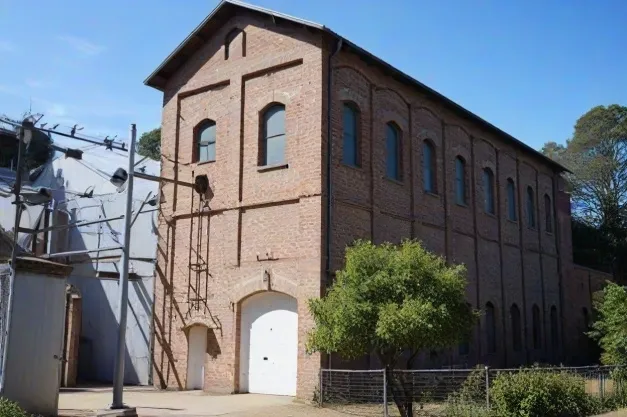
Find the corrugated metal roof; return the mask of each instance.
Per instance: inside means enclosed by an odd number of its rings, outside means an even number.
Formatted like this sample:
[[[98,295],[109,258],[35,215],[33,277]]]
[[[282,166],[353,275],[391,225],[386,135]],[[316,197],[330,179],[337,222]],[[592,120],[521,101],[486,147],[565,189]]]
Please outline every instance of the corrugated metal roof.
[[[220,24],[226,20],[240,8],[260,13],[325,32],[343,42],[343,47],[347,47],[371,62],[380,66],[392,76],[402,82],[418,88],[435,98],[443,102],[465,117],[484,126],[498,135],[512,142],[524,150],[533,154],[558,171],[570,172],[567,168],[516,138],[458,104],[452,100],[398,69],[323,25],[236,0],[223,0],[216,7],[179,45],[143,83],[147,85],[162,91],[168,79],[206,39],[204,34],[218,28]]]

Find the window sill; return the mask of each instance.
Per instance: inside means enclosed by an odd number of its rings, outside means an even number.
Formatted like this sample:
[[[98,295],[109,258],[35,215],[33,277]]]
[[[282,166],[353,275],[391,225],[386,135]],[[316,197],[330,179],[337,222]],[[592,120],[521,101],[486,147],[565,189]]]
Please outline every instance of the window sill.
[[[491,213],[484,210],[484,214],[489,217],[496,219],[497,217],[495,213]]]
[[[425,191],[424,194],[430,196],[434,198],[438,198],[438,199],[440,198],[439,194],[438,194],[434,192],[429,191]]]
[[[554,236],[554,232],[545,231],[546,235],[553,237]]]
[[[342,162],[341,161],[340,165],[347,168],[356,170],[361,171],[362,171],[362,167],[358,165],[354,165]]]
[[[517,220],[513,220],[509,218],[506,218],[506,221],[517,225],[518,223],[518,221]]]
[[[403,181],[388,177],[389,176],[383,176],[383,179],[395,184],[400,185],[398,186],[403,186],[405,185]]]
[[[260,166],[257,169],[258,172],[265,172],[289,168],[289,164],[287,163],[279,163],[281,164],[277,164]]]
[[[197,162],[196,165],[198,166],[205,165],[209,164],[214,163],[217,161],[215,160],[209,160],[211,161],[207,161]]]
[[[528,226],[527,229],[531,231],[536,232],[537,230],[537,228],[536,227]]]
[[[468,208],[468,204],[466,203],[455,202],[456,205],[463,208]]]

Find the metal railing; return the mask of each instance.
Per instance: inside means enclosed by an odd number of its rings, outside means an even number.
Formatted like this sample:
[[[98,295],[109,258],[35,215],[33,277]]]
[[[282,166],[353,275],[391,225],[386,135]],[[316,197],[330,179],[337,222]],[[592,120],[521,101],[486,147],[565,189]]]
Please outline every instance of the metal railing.
[[[3,372],[2,366],[3,362],[3,358],[6,352],[6,344],[5,342],[8,329],[7,328],[9,312],[8,308],[9,306],[8,302],[10,289],[10,271],[7,267],[7,269],[0,270],[0,376]]]
[[[458,406],[465,410],[458,415],[470,416],[485,416],[485,410],[490,409],[490,387],[495,378],[502,373],[512,373],[527,372],[531,370],[554,373],[567,372],[581,376],[587,394],[602,397],[613,394],[617,388],[611,373],[618,368],[609,366],[589,366],[587,367],[557,367],[497,369],[482,367],[471,369],[394,370],[347,370],[325,369],[321,370],[318,392],[318,401],[322,406],[336,409],[350,415],[369,416],[399,416],[397,405],[404,404],[413,407],[415,416],[444,416],[447,408]]]

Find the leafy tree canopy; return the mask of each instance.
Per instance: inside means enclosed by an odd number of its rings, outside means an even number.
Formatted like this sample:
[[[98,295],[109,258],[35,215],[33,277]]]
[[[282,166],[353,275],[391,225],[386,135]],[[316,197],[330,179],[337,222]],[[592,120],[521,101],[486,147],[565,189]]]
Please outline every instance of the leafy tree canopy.
[[[356,358],[372,352],[376,352],[387,366],[395,367],[403,351],[415,351],[448,347],[454,345],[468,335],[475,321],[476,315],[465,301],[466,271],[463,265],[448,265],[443,258],[427,251],[418,241],[406,241],[398,246],[390,244],[377,245],[364,241],[359,241],[347,250],[345,268],[337,273],[337,279],[324,298],[310,300],[309,305],[317,327],[310,333],[308,351],[336,352],[347,358]]]
[[[572,195],[572,212],[575,220],[598,230],[602,234],[604,247],[600,248],[617,278],[622,277],[627,269],[624,260],[627,256],[627,107],[616,105],[594,107],[578,119],[575,125],[573,137],[563,145],[550,142],[544,145],[542,152],[570,169],[572,173],[566,175]],[[579,243],[574,241],[575,247]]]
[[[139,139],[137,152],[141,155],[149,157],[155,160],[160,160],[161,154],[161,128],[157,128],[147,132],[143,133]]]
[[[627,365],[627,291],[625,287],[614,283],[608,283],[599,299],[595,300],[595,307],[597,319],[592,326],[592,331],[588,334],[598,341],[602,351],[601,360],[604,364],[611,365]]]
[[[411,416],[414,394],[404,381],[404,376],[392,371],[397,368],[404,353],[409,353],[403,367],[411,369],[413,360],[419,351],[450,347],[467,338],[478,316],[465,301],[466,271],[463,265],[450,265],[441,257],[427,251],[420,242],[407,240],[400,245],[385,244],[376,245],[366,241],[359,241],[347,249],[345,267],[337,273],[337,279],[323,298],[310,300],[309,307],[315,322],[315,327],[309,335],[307,351],[336,352],[346,358],[356,358],[374,352],[385,367],[392,395],[402,416]]]

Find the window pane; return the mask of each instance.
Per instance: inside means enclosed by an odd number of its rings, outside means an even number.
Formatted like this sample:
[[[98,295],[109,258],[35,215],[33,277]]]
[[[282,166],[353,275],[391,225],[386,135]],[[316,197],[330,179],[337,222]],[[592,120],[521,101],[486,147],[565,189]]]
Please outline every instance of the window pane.
[[[265,122],[264,137],[266,138],[285,134],[285,110],[284,106],[280,105],[275,105],[267,110],[265,114]]]
[[[399,152],[398,133],[396,129],[392,126],[388,124],[386,127],[386,173],[388,177],[393,179],[400,180],[399,157]]]
[[[493,175],[491,169],[484,169],[484,193],[485,191],[484,200],[484,208],[487,213],[494,214],[495,210],[494,203],[494,192]]]
[[[552,211],[551,198],[547,195],[546,194],[544,198],[545,202],[545,227],[547,232],[551,233],[553,232]]]
[[[428,142],[424,142],[423,149],[423,183],[425,191],[435,193],[435,186],[434,159],[435,155],[434,154],[432,145]]]
[[[517,221],[516,204],[516,196],[514,182],[510,179],[508,179],[507,186],[507,190],[508,202],[507,200],[508,208],[508,218],[513,221]]]
[[[207,161],[215,161],[216,159],[216,145],[214,141],[213,143],[209,143],[206,148],[207,150]]]
[[[285,135],[280,135],[282,136],[277,136],[268,138],[266,142],[266,159],[265,164],[268,165],[280,164],[285,162],[284,156],[285,154]]]
[[[211,121],[204,121],[199,127],[197,131],[197,135],[196,139],[197,143],[197,161],[200,162],[215,161],[215,153],[216,131],[216,126],[215,122]],[[209,144],[213,144],[213,153],[209,154],[207,147]]]
[[[204,144],[215,142],[216,138],[216,127],[215,123],[211,122],[211,123],[206,125],[201,129],[200,134],[199,143]]]
[[[204,162],[209,161],[208,145],[199,145],[199,149],[198,160],[200,162]]]
[[[343,110],[343,162],[350,165],[357,166],[358,164],[358,158],[357,151],[358,153],[357,140],[357,116],[356,111],[347,105],[344,105]]]
[[[465,181],[465,165],[462,159],[458,157],[455,162],[456,166],[456,202],[459,204],[466,204]]]
[[[535,207],[533,190],[530,186],[527,189],[527,210],[528,226],[532,228],[536,226],[535,217]]]

